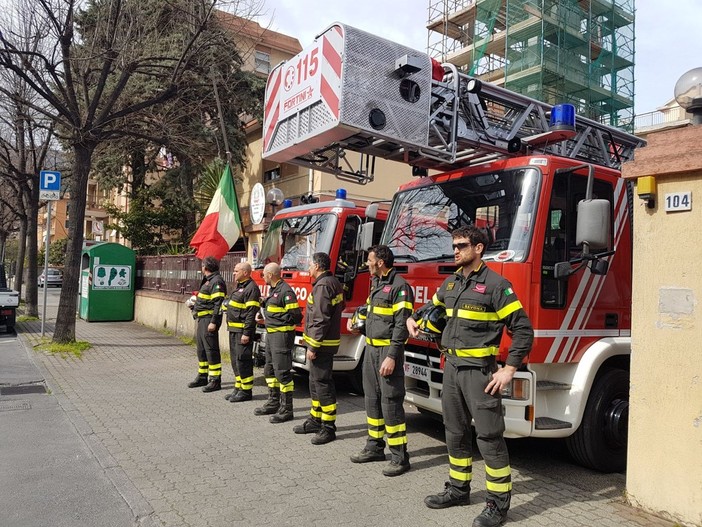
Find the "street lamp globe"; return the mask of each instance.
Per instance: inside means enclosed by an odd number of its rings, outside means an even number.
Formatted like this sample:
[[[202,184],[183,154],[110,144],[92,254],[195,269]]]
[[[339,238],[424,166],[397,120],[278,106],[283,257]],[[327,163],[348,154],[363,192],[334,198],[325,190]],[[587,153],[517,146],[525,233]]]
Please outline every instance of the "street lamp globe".
[[[702,120],[702,67],[698,67],[690,70],[682,75],[676,83],[674,90],[674,95],[678,104],[687,111],[693,114],[693,121],[698,125]]]
[[[284,194],[280,189],[276,188],[271,188],[266,195],[266,203],[275,207],[279,206],[283,203],[284,199]]]

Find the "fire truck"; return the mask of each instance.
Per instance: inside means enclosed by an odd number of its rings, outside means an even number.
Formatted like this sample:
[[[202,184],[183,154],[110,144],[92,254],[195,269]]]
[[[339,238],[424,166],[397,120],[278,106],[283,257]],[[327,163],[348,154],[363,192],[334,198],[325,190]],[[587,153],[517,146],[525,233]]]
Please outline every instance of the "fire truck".
[[[450,232],[457,227],[470,224],[484,228],[490,240],[483,259],[489,267],[509,279],[533,323],[536,334],[532,351],[502,396],[507,437],[565,438],[573,458],[581,464],[602,471],[619,471],[625,467],[628,418],[632,256],[632,186],[620,177],[619,167],[646,142],[619,129],[576,115],[574,104],[547,104],[468,76],[450,64],[438,64],[427,55],[337,22],[319,35],[314,43],[271,74],[268,84],[264,133],[264,156],[347,176],[348,168],[342,162],[346,151],[409,163],[418,177],[395,194],[381,242],[393,248],[396,268],[413,287],[418,305],[429,300],[445,278],[455,271]],[[407,399],[423,412],[441,413],[442,350],[433,339],[407,341],[405,356]],[[511,338],[505,331],[497,360],[504,362]]]
[[[312,280],[308,270],[312,255],[316,252],[324,252],[330,255],[332,266],[331,272],[344,284],[346,306],[342,319],[341,343],[339,352],[334,358],[333,372],[348,374],[353,390],[362,393],[361,363],[365,345],[360,336],[350,334],[346,328],[346,319],[351,317],[354,309],[366,301],[370,277],[365,265],[366,254],[363,248],[378,243],[388,212],[377,204],[373,204],[368,211],[373,211],[373,220],[366,221],[366,208],[346,199],[346,190],[338,189],[334,200],[285,207],[275,214],[265,236],[252,277],[259,286],[263,296],[267,295],[269,287],[263,280],[263,267],[271,261],[281,265],[282,277],[293,289],[304,314],[306,302],[312,288]],[[309,371],[306,356],[306,350],[301,344],[303,327],[299,326],[296,330],[295,344],[293,348],[293,367],[297,370]],[[266,333],[260,325],[257,329],[258,339],[255,352],[259,359],[265,349]]]

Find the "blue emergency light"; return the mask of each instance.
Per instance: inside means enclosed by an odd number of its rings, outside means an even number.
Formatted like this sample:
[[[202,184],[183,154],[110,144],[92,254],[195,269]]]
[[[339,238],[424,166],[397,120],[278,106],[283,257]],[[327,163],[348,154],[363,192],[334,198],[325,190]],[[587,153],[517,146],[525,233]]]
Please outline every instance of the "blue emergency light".
[[[336,190],[336,194],[335,195],[336,199],[346,199],[347,195],[347,191],[345,189],[341,188]]]
[[[288,208],[292,206],[292,204],[293,204],[291,199],[285,199],[283,202],[282,207],[284,208]]]
[[[560,130],[570,130],[575,131],[575,105],[564,103],[560,104],[554,105],[551,111],[549,127],[551,131]]]

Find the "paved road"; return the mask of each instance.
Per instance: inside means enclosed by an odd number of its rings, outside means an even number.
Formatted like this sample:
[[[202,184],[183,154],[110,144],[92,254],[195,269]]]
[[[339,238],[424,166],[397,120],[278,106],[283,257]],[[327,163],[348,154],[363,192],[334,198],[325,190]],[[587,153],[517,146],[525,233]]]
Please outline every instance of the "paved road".
[[[81,358],[56,356],[30,351],[53,393],[40,397],[57,399],[108,477],[142,523],[172,527],[213,527],[237,525],[436,526],[469,524],[480,511],[485,497],[482,460],[476,455],[471,506],[437,511],[424,507],[423,497],[442,489],[448,473],[442,425],[408,408],[408,436],[413,470],[397,479],[382,477],[382,463],[356,466],[347,459],[362,447],[366,433],[362,399],[340,386],[338,441],[322,446],[311,446],[308,437],[294,435],[291,428],[306,416],[309,401],[305,378],[295,377],[295,421],[277,425],[268,424],[267,418],[254,416],[253,409],[264,401],[266,389],[258,369],[253,402],[232,404],[222,399],[226,391],[207,394],[184,387],[197,371],[194,350],[175,338],[132,323],[77,323],[77,338],[94,344]],[[559,442],[516,439],[509,442],[515,491],[509,525],[530,526],[638,526],[671,527],[672,523],[645,514],[624,504],[624,474],[599,474],[573,465]],[[20,323],[21,337],[28,347],[37,341],[40,323]],[[224,362],[224,386],[231,389],[231,368]],[[46,320],[50,335],[54,320]],[[3,482],[0,497],[8,490]]]

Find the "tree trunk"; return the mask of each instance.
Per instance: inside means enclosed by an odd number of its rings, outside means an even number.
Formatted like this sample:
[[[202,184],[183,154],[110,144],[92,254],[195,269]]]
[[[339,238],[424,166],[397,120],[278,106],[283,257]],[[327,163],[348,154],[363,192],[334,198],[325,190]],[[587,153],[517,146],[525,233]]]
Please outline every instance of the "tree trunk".
[[[147,167],[145,161],[145,153],[142,148],[131,154],[130,164],[132,181],[130,192],[130,200],[134,200],[138,197],[139,192],[146,183],[146,177]]]
[[[23,278],[26,249],[27,229],[27,220],[26,216],[20,216],[20,227],[18,237],[18,250],[15,273],[15,285],[14,289],[19,292],[19,297],[22,297]]]
[[[38,241],[37,237],[38,223],[38,212],[39,190],[39,184],[33,184],[30,188],[31,194],[27,210],[27,231],[26,238],[28,269],[27,276],[26,307],[25,311],[28,316],[38,316],[38,266],[43,267],[43,262],[38,262]]]
[[[83,246],[84,232],[84,225],[87,185],[95,144],[73,144],[74,159],[73,164],[73,182],[71,188],[70,206],[71,212],[68,219],[68,229],[69,241],[67,247],[67,254],[63,277],[63,285],[60,297],[56,325],[52,341],[59,343],[69,343],[75,341],[76,308],[79,291],[79,284],[81,272],[81,254]]]

